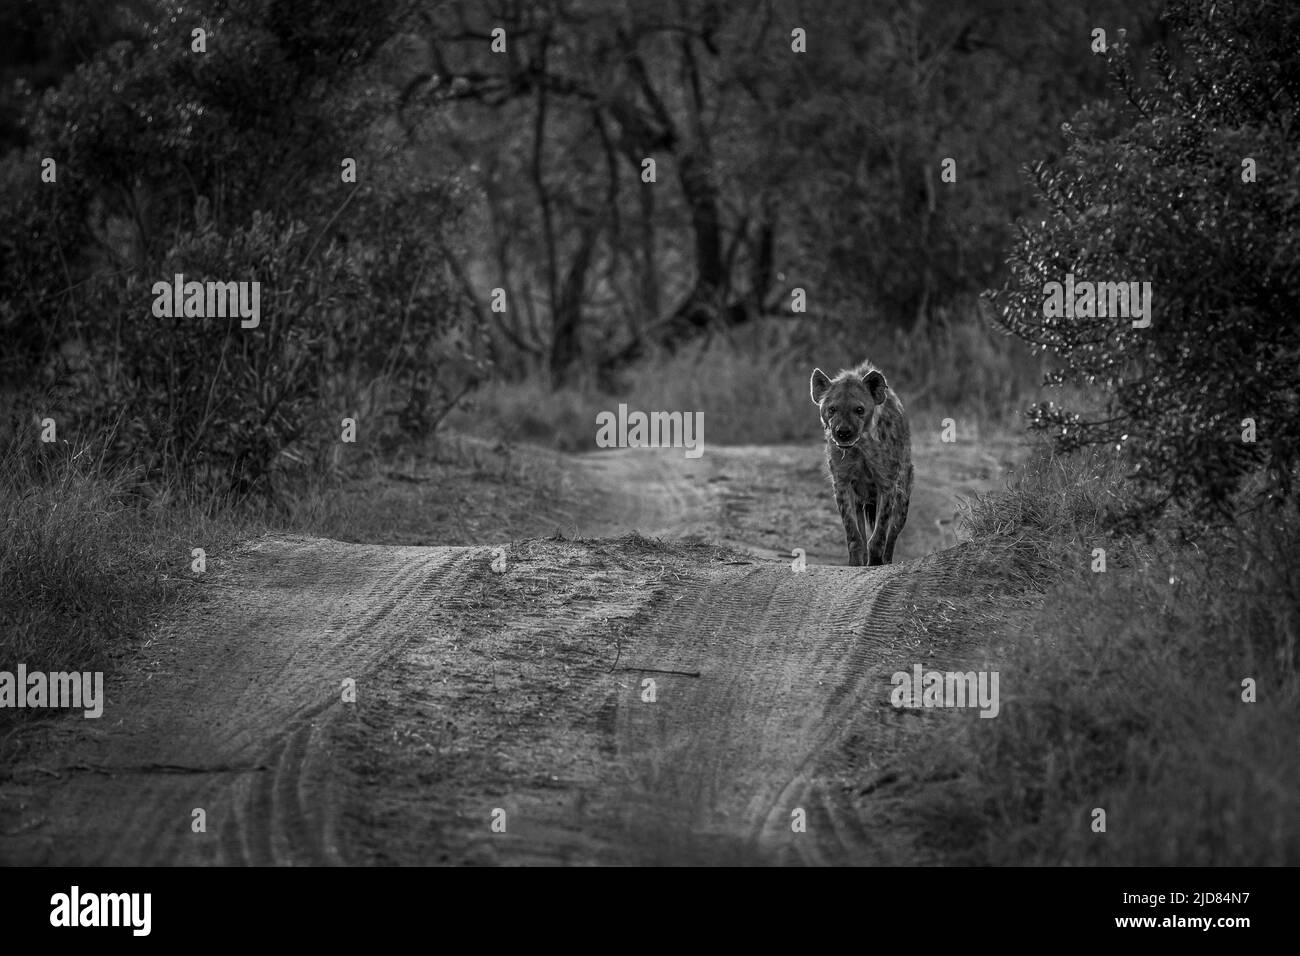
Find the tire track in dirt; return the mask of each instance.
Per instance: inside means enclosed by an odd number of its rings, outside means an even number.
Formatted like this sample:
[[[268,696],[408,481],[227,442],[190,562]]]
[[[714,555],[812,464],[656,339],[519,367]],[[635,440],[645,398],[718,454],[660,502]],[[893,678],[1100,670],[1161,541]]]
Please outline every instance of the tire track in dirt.
[[[833,783],[817,776],[818,759],[841,740],[854,711],[887,702],[889,681],[880,664],[898,654],[897,638],[907,606],[933,581],[927,571],[896,565],[870,569],[810,567],[804,574],[766,566],[722,574],[682,597],[671,611],[637,635],[638,663],[664,670],[700,671],[702,677],[660,676],[656,703],[625,697],[616,719],[619,756],[633,775],[622,800],[629,845],[641,848],[632,861],[659,863],[862,863],[865,846],[838,806]],[[802,810],[809,820],[806,834],[792,831],[792,812]]]
[[[0,840],[0,862],[47,864],[255,863],[341,863],[333,831],[336,767],[319,744],[342,714],[341,682],[352,677],[362,694],[382,662],[418,634],[422,609],[456,591],[468,549],[392,548],[298,538],[262,540],[235,557],[232,569],[213,572],[211,599],[168,629],[148,674],[126,675],[108,685],[102,722],[63,720],[33,730],[35,759],[12,768],[18,791],[6,793],[6,805],[26,803],[26,814],[3,829],[20,836]],[[205,809],[208,833],[191,832],[192,809]],[[54,787],[40,785],[54,775]]]
[[[715,528],[718,517],[718,493],[709,482],[717,477],[717,460],[706,455],[696,459],[686,459],[680,451],[636,448],[577,456],[573,462],[585,481],[588,501],[576,529],[582,537],[607,537],[635,530],[649,537],[678,536],[685,534],[706,535]]]

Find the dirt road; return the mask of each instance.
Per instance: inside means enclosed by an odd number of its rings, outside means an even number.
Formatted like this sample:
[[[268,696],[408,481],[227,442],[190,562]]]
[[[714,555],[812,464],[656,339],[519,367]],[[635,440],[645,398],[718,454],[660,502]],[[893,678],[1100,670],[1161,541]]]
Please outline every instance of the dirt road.
[[[264,538],[218,561],[201,580],[202,598],[156,632],[141,661],[109,682],[104,717],[55,719],[24,730],[18,759],[0,788],[0,862],[21,864],[640,863],[861,863],[906,861],[909,848],[864,801],[914,717],[889,707],[890,673],[979,654],[977,640],[923,648],[904,623],[917,606],[961,594],[960,549],[941,551],[954,497],[994,485],[1010,452],[935,445],[917,447],[917,489],[895,566],[844,568],[842,536],[815,448],[711,448],[697,461],[669,449],[620,451],[567,459],[573,495],[553,506],[570,537],[452,548],[364,545],[301,537]],[[808,567],[793,567],[792,549],[803,549]]]

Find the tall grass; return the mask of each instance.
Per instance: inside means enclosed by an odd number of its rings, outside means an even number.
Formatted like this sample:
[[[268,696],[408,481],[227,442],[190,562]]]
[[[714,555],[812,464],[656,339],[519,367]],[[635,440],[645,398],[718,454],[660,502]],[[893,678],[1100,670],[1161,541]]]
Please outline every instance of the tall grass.
[[[616,384],[600,389],[590,377],[553,391],[540,375],[483,385],[467,407],[448,416],[449,427],[493,438],[534,442],[567,451],[594,450],[596,414],[625,402],[631,410],[705,412],[705,443],[752,444],[815,441],[820,435],[809,394],[809,377],[814,366],[832,373],[868,358],[883,370],[911,413],[970,419],[975,426],[1006,423],[1037,392],[1043,367],[1018,341],[992,333],[976,320],[947,322],[916,336],[887,330],[869,342],[822,328],[809,319],[770,319],[695,342],[673,354],[656,354],[623,373]]]
[[[14,429],[0,445],[0,667],[11,672],[20,662],[32,670],[105,670],[147,630],[148,623],[199,577],[190,573],[191,548],[200,547],[215,555],[239,533],[229,511],[218,501],[195,502],[169,489],[143,494],[131,471],[107,466],[92,444],[40,443],[29,429]],[[25,712],[6,711],[0,719]]]
[[[932,782],[912,806],[925,843],[949,861],[985,864],[1293,865],[1300,862],[1300,684],[1300,559],[1292,546],[1300,532],[1296,508],[1249,515],[1236,527],[1183,538],[1187,516],[1175,516],[1141,536],[1114,533],[1110,520],[1136,500],[1121,459],[1096,451],[1066,459],[1046,459],[1027,469],[1004,493],[978,498],[969,517],[974,536],[972,559],[987,569],[1002,568],[1005,595],[1041,592],[1036,612],[1008,619],[987,639],[998,648],[1003,707],[997,719],[971,721],[914,756]],[[1095,808],[1106,811],[1106,832],[1092,830]],[[1106,549],[1106,571],[1094,571],[1095,548]],[[1246,680],[1254,681],[1257,701],[1243,702]]]

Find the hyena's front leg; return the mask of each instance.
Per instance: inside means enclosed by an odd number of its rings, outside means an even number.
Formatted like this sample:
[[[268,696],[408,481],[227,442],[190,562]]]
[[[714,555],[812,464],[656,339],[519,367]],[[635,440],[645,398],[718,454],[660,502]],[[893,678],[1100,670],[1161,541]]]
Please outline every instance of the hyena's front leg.
[[[868,530],[868,539],[866,544],[867,566],[876,566],[888,563],[886,552],[887,535],[894,503],[889,493],[878,493],[875,499],[874,521]]]
[[[835,496],[845,530],[850,566],[861,566],[866,564],[866,539],[863,524],[862,505],[848,488],[836,487]]]
[[[863,565],[871,566],[880,564],[879,549],[875,543],[881,526],[888,513],[888,501],[878,493],[878,489],[870,487],[862,509]]]
[[[884,563],[892,563],[893,552],[896,541],[905,525],[910,504],[910,497],[913,480],[913,465],[909,462],[905,467],[896,484],[890,511],[890,520],[886,532],[884,555]]]

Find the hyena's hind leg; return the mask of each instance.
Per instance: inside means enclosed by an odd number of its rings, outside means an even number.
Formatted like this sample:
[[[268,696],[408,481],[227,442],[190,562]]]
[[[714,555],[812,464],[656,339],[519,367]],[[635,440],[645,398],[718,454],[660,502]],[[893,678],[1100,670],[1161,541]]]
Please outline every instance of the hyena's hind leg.
[[[863,512],[862,503],[847,489],[835,488],[835,497],[844,525],[850,566],[861,566],[867,564],[867,547],[866,530],[863,523]]]

